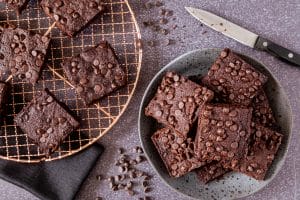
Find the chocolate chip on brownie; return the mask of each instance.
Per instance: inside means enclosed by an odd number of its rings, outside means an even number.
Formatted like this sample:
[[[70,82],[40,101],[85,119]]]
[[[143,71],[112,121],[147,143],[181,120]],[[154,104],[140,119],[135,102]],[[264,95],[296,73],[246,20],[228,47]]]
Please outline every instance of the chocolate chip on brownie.
[[[272,163],[281,143],[283,135],[280,134],[268,128],[262,126],[258,124],[253,123],[252,128],[252,133],[249,151],[247,155],[241,162],[241,164],[231,168],[236,171],[241,172],[258,180],[264,180],[267,172]]]
[[[48,37],[37,34],[33,34],[26,30],[20,29],[8,24],[2,24],[0,27],[0,39],[1,43],[0,50],[0,74],[1,80],[11,74],[17,77],[22,80],[32,83],[36,83],[39,77],[42,67],[44,63],[44,59],[47,51],[50,40]]]
[[[224,168],[228,168],[232,166],[238,165],[240,161],[245,155],[248,150],[248,143],[251,129],[250,129],[252,114],[252,108],[248,108],[240,107],[235,105],[223,104],[211,105],[213,104],[207,104],[199,111],[198,128],[195,144],[196,144],[196,151],[199,156],[204,160],[209,161],[220,161]]]
[[[191,138],[187,139],[176,133],[171,129],[167,128],[163,128],[154,133],[151,138],[165,165],[171,177],[179,177],[187,173],[192,170],[202,166],[206,163],[198,159],[194,151],[194,144],[191,140]]]
[[[257,94],[259,95],[255,96],[252,102],[253,112],[253,121],[257,123],[259,123],[267,127],[273,127],[276,125],[276,121],[273,114],[271,107],[270,107],[268,98],[264,90],[262,90]]]
[[[200,168],[195,170],[196,173],[199,180],[205,183],[207,183],[213,180],[222,176],[231,170],[227,169],[225,169],[220,162],[216,161],[212,161],[212,162]]]
[[[76,88],[77,93],[78,93],[87,106],[112,92],[125,85],[127,81],[126,78],[126,74],[119,64],[116,56],[111,46],[105,40],[95,47],[90,48],[84,51],[80,54],[74,57],[65,59],[62,64],[62,66],[68,79]]]
[[[58,102],[52,95],[48,90],[42,92],[38,92],[34,98],[27,106],[23,108],[21,112],[16,115],[15,120],[16,125],[20,127],[25,134],[38,145],[40,152],[46,156],[49,156],[52,152],[56,150],[60,143],[75,129],[80,125]]]
[[[224,49],[220,55],[210,69],[208,73],[202,80],[204,84],[218,93],[229,103],[236,103],[242,105],[247,106],[251,104],[252,100],[258,93],[262,88],[262,86],[267,82],[267,77],[263,74],[254,68],[239,56],[228,49]]]
[[[173,129],[183,136],[186,137],[193,123],[196,119],[198,110],[203,104],[210,101],[214,96],[212,91],[193,82],[184,77],[177,74],[173,72],[167,72],[162,81],[156,93],[154,98],[150,101],[149,105],[145,109],[145,114],[154,118],[165,125]]]
[[[13,9],[17,11],[17,13],[19,13],[25,8],[29,1],[30,0],[0,0],[0,2],[8,3],[7,4],[8,6]]]
[[[96,16],[104,11],[104,7],[101,0],[84,0],[86,1],[78,0],[71,0],[73,1],[67,0],[42,0],[41,5],[46,14],[50,17],[56,22],[56,26],[59,28],[69,36],[72,37],[90,22]]]

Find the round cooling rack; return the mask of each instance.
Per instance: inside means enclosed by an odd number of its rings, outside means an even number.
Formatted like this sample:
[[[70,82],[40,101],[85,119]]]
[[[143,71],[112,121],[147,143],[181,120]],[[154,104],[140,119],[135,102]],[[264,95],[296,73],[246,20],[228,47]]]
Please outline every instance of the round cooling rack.
[[[43,34],[47,33],[51,39],[51,43],[47,55],[46,63],[38,83],[34,85],[13,78],[8,81],[11,86],[11,92],[8,102],[6,116],[1,124],[0,145],[0,158],[19,162],[34,163],[39,162],[43,160],[50,161],[63,158],[74,154],[86,148],[94,143],[111,129],[124,112],[129,103],[137,84],[141,66],[142,55],[141,42],[141,35],[133,12],[127,0],[106,0],[102,1],[107,11],[102,16],[98,16],[85,28],[75,37],[71,38],[65,35],[57,28],[53,25],[53,21],[48,17],[44,13],[38,4],[38,0],[31,0],[25,10],[19,15],[4,4],[0,4],[0,22],[7,22],[15,25],[18,27],[37,33]],[[128,85],[102,99],[97,103],[89,107],[85,107],[83,102],[79,96],[77,96],[74,88],[66,79],[60,64],[64,58],[71,57],[80,53],[84,48],[94,46],[102,40],[107,40],[115,50],[117,56],[121,65],[127,74]],[[55,152],[51,156],[46,158],[39,151],[37,147],[14,123],[14,116],[21,111],[26,104],[31,101],[35,93],[44,89],[48,88],[55,96],[58,100],[66,104],[69,108],[80,121],[80,128],[69,135]]]

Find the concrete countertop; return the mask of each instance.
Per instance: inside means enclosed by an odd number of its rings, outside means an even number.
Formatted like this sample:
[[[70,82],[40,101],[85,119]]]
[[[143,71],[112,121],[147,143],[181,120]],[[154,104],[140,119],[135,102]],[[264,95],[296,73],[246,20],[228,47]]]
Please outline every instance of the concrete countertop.
[[[200,24],[184,10],[184,6],[192,6],[202,8],[224,17],[246,28],[295,51],[300,53],[300,2],[296,0],[243,0],[239,1],[229,0],[164,0],[165,8],[174,12],[167,26],[171,28],[175,23],[178,27],[166,36],[152,31],[142,25],[142,22],[154,19],[159,19],[159,9],[145,9],[144,4],[148,0],[129,0],[134,11],[142,32],[142,37],[144,45],[142,70],[137,89],[127,110],[110,132],[99,141],[106,149],[80,190],[76,199],[92,200],[99,196],[109,200],[120,199],[136,199],[141,196],[130,197],[124,192],[111,192],[106,183],[97,181],[95,177],[98,174],[117,174],[117,168],[113,165],[118,155],[117,148],[122,147],[130,150],[140,144],[137,125],[138,109],[144,90],[152,78],[162,67],[181,54],[196,49],[228,47],[257,59],[267,65],[272,73],[278,78],[286,92],[293,110],[293,134],[287,158],[281,171],[267,187],[244,199],[253,200],[275,199],[290,200],[300,199],[300,149],[298,144],[300,140],[300,68],[293,67],[280,61],[266,53],[257,51],[244,46]],[[154,176],[151,181],[152,191],[148,194],[155,199],[167,199],[171,200],[188,199],[170,189],[162,182],[148,163],[142,163],[141,169]],[[12,200],[37,199],[26,191],[6,182],[0,179],[0,199],[8,199]],[[167,39],[175,40],[175,44],[167,46],[161,44]],[[155,40],[156,46],[150,47],[145,43]]]

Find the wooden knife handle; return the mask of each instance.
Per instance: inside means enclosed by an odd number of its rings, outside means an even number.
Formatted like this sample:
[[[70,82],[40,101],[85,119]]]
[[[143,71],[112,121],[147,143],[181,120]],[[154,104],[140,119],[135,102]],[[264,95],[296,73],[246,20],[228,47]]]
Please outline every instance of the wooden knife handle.
[[[300,66],[300,55],[279,45],[271,41],[261,37],[259,37],[256,42],[255,47],[255,48],[266,51],[280,58],[281,59],[290,63],[297,66]]]

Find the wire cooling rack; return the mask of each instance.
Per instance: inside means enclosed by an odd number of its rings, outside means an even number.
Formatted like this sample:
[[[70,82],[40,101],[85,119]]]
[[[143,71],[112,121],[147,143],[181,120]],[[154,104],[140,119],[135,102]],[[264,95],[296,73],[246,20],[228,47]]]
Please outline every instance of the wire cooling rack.
[[[47,55],[46,64],[47,66],[43,69],[41,77],[36,85],[32,85],[13,78],[8,80],[11,85],[11,93],[8,101],[6,117],[1,125],[0,142],[0,158],[19,162],[34,163],[39,162],[43,160],[50,161],[63,158],[74,154],[90,146],[110,130],[124,112],[129,103],[135,89],[139,75],[141,65],[142,51],[140,43],[141,35],[133,13],[127,0],[103,0],[106,11],[104,15],[96,17],[87,27],[74,38],[70,38],[66,36],[57,28],[53,25],[53,21],[45,15],[37,0],[31,0],[25,10],[19,15],[4,4],[0,4],[0,22],[6,22],[14,24],[18,27],[42,34],[48,33],[52,40]],[[84,48],[94,46],[102,40],[107,40],[114,48],[120,63],[127,73],[128,85],[100,100],[97,104],[86,108],[81,98],[77,96],[74,88],[66,79],[60,64],[64,58],[71,57],[81,52]],[[81,125],[80,128],[69,135],[58,149],[50,157],[46,158],[40,152],[38,148],[14,123],[14,117],[27,103],[31,101],[35,93],[44,89],[48,88],[56,97],[60,101],[64,103],[68,106],[75,116],[79,117]]]

